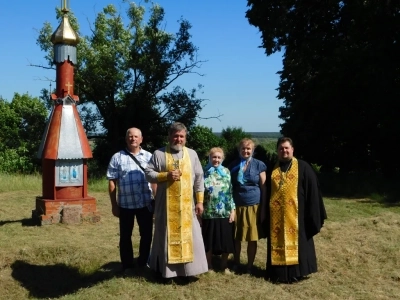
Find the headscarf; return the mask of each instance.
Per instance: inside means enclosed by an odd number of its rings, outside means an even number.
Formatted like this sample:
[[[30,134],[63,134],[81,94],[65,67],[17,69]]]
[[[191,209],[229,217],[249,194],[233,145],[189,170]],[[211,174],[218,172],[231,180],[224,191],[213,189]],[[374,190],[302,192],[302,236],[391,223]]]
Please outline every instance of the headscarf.
[[[240,156],[240,161],[238,165],[233,168],[232,167],[231,173],[233,173],[237,170],[238,170],[237,181],[242,184],[243,184],[247,181],[244,178],[244,168],[247,162],[251,160],[252,156],[251,156],[246,159]]]
[[[222,165],[222,160],[221,163],[217,166],[219,167],[215,167],[212,165],[211,158],[212,157],[209,157],[209,161],[208,163],[205,167],[206,172],[205,170],[204,176],[206,177],[214,172],[216,172],[222,177],[228,176],[227,175],[225,171],[223,166]]]

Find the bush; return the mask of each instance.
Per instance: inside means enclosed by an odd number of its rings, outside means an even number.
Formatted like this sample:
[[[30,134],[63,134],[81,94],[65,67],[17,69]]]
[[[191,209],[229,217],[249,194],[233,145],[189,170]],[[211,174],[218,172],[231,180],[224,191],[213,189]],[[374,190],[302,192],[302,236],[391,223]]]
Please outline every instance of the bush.
[[[187,146],[193,149],[197,152],[199,158],[203,166],[208,163],[208,153],[211,148],[216,147],[220,147],[224,149],[224,152],[226,152],[226,144],[225,140],[217,136],[212,132],[212,128],[205,127],[198,125],[191,129],[187,137]]]
[[[37,166],[27,154],[29,154],[26,148],[19,148],[17,149],[7,149],[0,153],[0,173],[14,173],[29,174],[37,171]]]

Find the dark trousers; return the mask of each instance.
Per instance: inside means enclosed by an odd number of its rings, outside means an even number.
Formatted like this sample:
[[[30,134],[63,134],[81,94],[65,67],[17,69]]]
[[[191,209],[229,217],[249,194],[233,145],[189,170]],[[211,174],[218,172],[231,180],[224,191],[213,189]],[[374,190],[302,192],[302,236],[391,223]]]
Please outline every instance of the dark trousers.
[[[120,230],[120,242],[119,246],[122,265],[123,269],[133,268],[134,264],[134,259],[132,241],[131,237],[133,232],[135,215],[139,227],[140,237],[139,255],[137,261],[137,266],[141,267],[146,265],[149,256],[152,239],[153,223],[153,215],[146,206],[145,208],[131,209],[120,208],[119,224]]]

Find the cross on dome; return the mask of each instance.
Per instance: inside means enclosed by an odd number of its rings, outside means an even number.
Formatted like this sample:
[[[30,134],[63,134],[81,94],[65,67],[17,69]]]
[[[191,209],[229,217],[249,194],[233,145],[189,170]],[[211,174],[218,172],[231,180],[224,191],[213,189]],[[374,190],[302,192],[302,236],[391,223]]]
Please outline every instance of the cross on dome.
[[[67,0],[61,0],[61,5],[62,9],[61,10],[65,13],[69,12],[69,2],[71,1]]]

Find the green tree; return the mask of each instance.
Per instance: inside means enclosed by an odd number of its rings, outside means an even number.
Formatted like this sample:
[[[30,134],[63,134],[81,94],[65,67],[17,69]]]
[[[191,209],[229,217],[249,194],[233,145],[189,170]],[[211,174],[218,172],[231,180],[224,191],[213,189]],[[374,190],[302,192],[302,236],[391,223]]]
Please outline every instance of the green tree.
[[[251,138],[251,134],[246,133],[241,127],[226,127],[228,128],[222,130],[221,135],[221,137],[225,140],[226,146],[225,160],[223,164],[225,166],[229,166],[229,165],[233,160],[237,158],[239,154],[237,148],[240,141],[244,138]]]
[[[42,101],[38,98],[29,96],[28,94],[21,95],[15,92],[13,99],[10,104],[10,108],[15,112],[18,117],[18,141],[19,145],[23,145],[27,148],[29,152],[36,152],[38,148],[43,133],[46,125],[46,120],[48,113],[46,108]]]
[[[156,4],[148,5],[149,13],[146,19],[146,7],[130,2],[126,12],[126,18],[123,18],[113,5],[108,5],[97,16],[91,29],[91,35],[82,36],[77,49],[78,60],[75,78],[76,93],[80,96],[82,105],[86,106],[84,119],[95,128],[103,132],[105,140],[97,144],[94,155],[103,156],[103,163],[107,163],[111,154],[123,145],[126,129],[134,126],[140,128],[146,138],[145,147],[153,149],[165,142],[165,137],[169,124],[174,121],[182,121],[189,129],[194,125],[202,106],[203,99],[196,97],[201,85],[188,91],[174,84],[181,76],[196,72],[203,62],[198,60],[198,49],[191,41],[191,24],[185,19],[178,20],[179,30],[174,34],[165,31],[164,9]],[[37,42],[45,52],[50,66],[52,66],[52,46],[49,39],[54,29],[46,22],[40,32]],[[71,23],[79,35],[78,22],[70,13]],[[58,10],[58,20],[62,16]]]
[[[190,130],[187,139],[187,143],[188,147],[192,148],[196,151],[203,166],[208,163],[208,153],[211,148],[215,147],[219,147],[223,148],[225,153],[225,140],[219,137],[213,133],[211,128],[199,125],[196,125]]]
[[[26,173],[33,172],[36,167],[36,155],[46,123],[47,113],[46,107],[40,99],[32,97],[27,94],[22,95],[15,93],[11,103],[0,98],[0,172],[19,172]]]
[[[397,58],[400,48],[399,38],[400,28],[400,3],[396,1],[347,1],[331,0],[311,3],[303,0],[286,0],[280,1],[248,0],[249,9],[246,14],[250,23],[260,29],[262,37],[262,45],[267,55],[283,50],[284,56],[278,91],[278,98],[283,100],[284,105],[280,109],[280,117],[285,121],[282,125],[282,134],[291,136],[295,142],[296,155],[322,166],[322,170],[330,170],[338,166],[341,172],[376,170],[381,170],[387,175],[394,175],[400,168],[400,162],[394,162],[385,152],[383,145],[392,137],[400,135],[400,125],[397,119],[397,113],[400,109],[399,97],[400,93],[400,64]]]
[[[4,151],[5,149],[15,147],[16,145],[15,138],[18,134],[18,117],[14,110],[11,109],[9,102],[0,97],[0,151]]]

